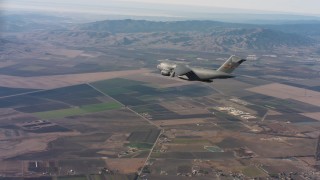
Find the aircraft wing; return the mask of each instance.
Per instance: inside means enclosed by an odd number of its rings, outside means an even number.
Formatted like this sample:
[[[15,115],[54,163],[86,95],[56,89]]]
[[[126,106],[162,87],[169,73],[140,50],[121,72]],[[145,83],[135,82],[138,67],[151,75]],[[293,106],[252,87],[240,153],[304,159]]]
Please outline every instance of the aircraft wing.
[[[184,65],[176,65],[176,67],[174,68],[172,76],[175,77],[181,76],[184,75],[189,72],[192,71],[188,66]]]
[[[174,69],[172,75],[172,77],[176,77],[185,75],[187,76],[189,80],[199,80],[200,78],[195,74],[191,68],[185,65],[177,65]]]

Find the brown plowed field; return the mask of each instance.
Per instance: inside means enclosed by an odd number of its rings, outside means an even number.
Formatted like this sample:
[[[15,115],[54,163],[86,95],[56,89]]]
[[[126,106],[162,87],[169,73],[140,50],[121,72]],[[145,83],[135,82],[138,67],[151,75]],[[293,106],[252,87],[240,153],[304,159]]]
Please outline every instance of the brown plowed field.
[[[271,84],[259,86],[252,88],[246,89],[249,90],[249,91],[274,97],[282,99],[293,99],[299,101],[317,106],[320,106],[320,92],[305,89],[286,85],[278,83],[273,83]]]

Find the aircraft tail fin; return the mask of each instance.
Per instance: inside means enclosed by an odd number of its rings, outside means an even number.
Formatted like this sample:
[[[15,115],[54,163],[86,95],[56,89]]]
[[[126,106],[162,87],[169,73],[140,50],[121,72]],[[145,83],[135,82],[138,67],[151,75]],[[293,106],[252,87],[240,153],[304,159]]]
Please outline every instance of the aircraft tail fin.
[[[222,66],[217,69],[217,71],[228,73],[232,73],[239,65],[245,61],[247,60],[238,57],[234,55],[232,55]]]

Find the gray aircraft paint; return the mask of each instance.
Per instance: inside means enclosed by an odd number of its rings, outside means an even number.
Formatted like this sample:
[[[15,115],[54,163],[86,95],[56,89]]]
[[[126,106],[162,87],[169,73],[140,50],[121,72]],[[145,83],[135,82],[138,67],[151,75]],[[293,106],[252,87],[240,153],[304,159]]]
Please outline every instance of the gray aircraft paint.
[[[216,70],[218,71],[228,73],[232,73],[239,65],[245,61],[247,60],[245,60],[233,55],[233,56],[230,57],[221,67]]]
[[[178,77],[182,79],[188,80],[191,81],[198,81],[211,82],[213,78],[214,79],[222,79],[231,78],[235,77],[235,76],[231,74],[238,66],[246,60],[240,58],[236,56],[231,56],[223,65],[216,70],[201,68],[196,68],[186,65],[169,63],[165,62],[160,63],[157,67],[161,72],[161,74],[165,76]]]

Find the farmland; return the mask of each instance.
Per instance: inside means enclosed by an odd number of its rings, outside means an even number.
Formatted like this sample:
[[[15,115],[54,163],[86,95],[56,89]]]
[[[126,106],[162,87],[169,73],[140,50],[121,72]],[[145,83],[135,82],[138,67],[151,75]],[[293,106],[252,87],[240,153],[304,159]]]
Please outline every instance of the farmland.
[[[104,103],[96,104],[81,106],[78,108],[73,108],[58,110],[41,112],[35,113],[36,116],[43,119],[48,119],[61,118],[71,116],[82,115],[97,112],[101,112],[101,111],[117,109],[121,107],[121,105],[115,102],[110,102],[112,103]]]
[[[75,172],[94,173],[104,168],[117,171],[127,175],[122,178],[130,178],[132,173],[136,172],[143,167],[143,173],[149,172],[150,177],[162,174],[174,175],[178,173],[186,174],[190,173],[192,168],[200,172],[207,171],[208,166],[213,167],[214,171],[224,171],[228,169],[228,164],[221,164],[225,161],[230,163],[229,168],[242,173],[249,177],[266,177],[265,172],[259,167],[239,163],[237,157],[253,157],[254,161],[261,162],[254,157],[276,158],[288,155],[293,157],[308,156],[313,153],[314,141],[312,132],[316,130],[318,121],[314,115],[309,114],[318,112],[318,106],[290,99],[282,99],[254,93],[246,89],[252,85],[242,84],[242,90],[236,89],[220,93],[221,89],[207,85],[181,84],[177,82],[176,86],[170,86],[175,83],[167,81],[170,85],[152,86],[149,82],[149,78],[146,74],[146,81],[141,75],[133,80],[129,77],[112,79],[54,89],[8,97],[0,99],[2,107],[13,109],[4,113],[2,121],[9,125],[1,127],[16,129],[3,131],[4,137],[8,138],[19,137],[24,133],[24,139],[21,143],[11,144],[13,149],[20,147],[26,143],[41,141],[35,149],[20,151],[12,151],[4,155],[12,162],[31,162],[36,159],[45,162],[43,167],[50,168],[46,163],[54,159],[52,166],[62,168],[62,176],[70,173],[67,169],[73,168]],[[230,107],[258,116],[255,120],[247,121],[217,107]],[[31,120],[35,122],[41,120],[48,120],[44,126],[39,123],[31,125],[39,129],[31,131],[24,127],[26,122]],[[180,162],[178,168],[169,166],[159,171],[159,165],[173,160]],[[148,156],[153,165],[147,166],[143,164]],[[125,162],[131,162],[135,164],[132,168],[126,168]],[[267,150],[271,147],[279,149],[282,153]],[[47,134],[51,137],[44,142],[41,137]],[[304,130],[297,131],[300,127],[294,124],[304,124]],[[31,136],[30,132],[39,133],[38,137]],[[289,121],[293,124],[287,126],[281,125]],[[9,117],[16,124],[10,125]],[[46,128],[55,126],[54,131]],[[233,97],[241,90],[240,96]],[[315,124],[310,128],[306,123]],[[286,137],[277,139],[277,135]],[[301,152],[301,147],[308,147]],[[83,169],[84,165],[92,168]],[[58,130],[64,127],[67,131]]]
[[[265,38],[269,44],[278,39],[276,35],[283,36],[277,31],[267,30],[263,27],[255,28],[251,25],[227,24],[236,28],[223,28],[224,24],[219,24],[211,33],[185,32],[176,31],[163,32],[112,33],[95,29],[87,30],[72,23],[72,19],[65,19],[62,27],[59,22],[54,29],[37,29],[25,32],[3,32],[4,40],[1,39],[0,76],[0,180],[13,180],[30,179],[47,180],[170,179],[313,179],[319,178],[319,162],[315,157],[320,127],[319,86],[319,47],[316,43],[311,46],[289,47],[284,42],[295,42],[298,36],[290,34],[276,48],[265,50],[269,46],[259,41],[260,35]],[[155,68],[161,62],[170,62],[205,68],[217,68],[234,52],[240,57],[248,60],[233,73],[236,77],[232,79],[216,79],[211,83],[184,80],[176,78],[162,76]],[[124,20],[125,23],[138,23],[133,20]],[[242,26],[251,26],[247,30]],[[130,30],[131,26],[122,30]],[[74,25],[72,30],[67,28]],[[215,35],[219,32],[222,37]],[[313,35],[309,34],[307,40]]]

